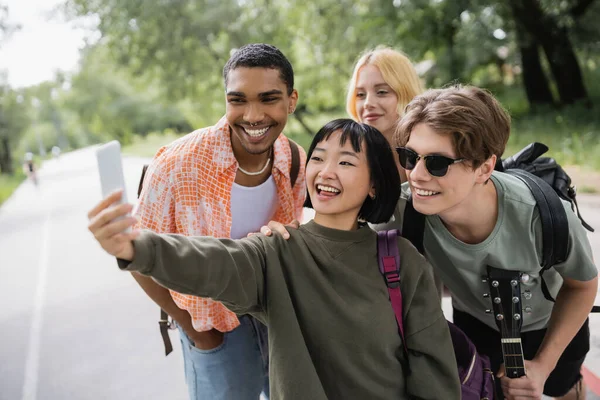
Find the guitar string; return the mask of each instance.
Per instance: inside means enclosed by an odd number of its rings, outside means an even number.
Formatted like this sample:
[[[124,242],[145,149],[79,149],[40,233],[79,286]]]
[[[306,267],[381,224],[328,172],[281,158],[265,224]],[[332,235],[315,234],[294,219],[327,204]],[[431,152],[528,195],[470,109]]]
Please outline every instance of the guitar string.
[[[515,287],[515,297],[519,297],[519,302],[518,304],[511,301],[512,307],[512,313],[511,317],[514,321],[513,325],[514,335],[512,336],[520,338],[521,337],[520,332],[518,325],[522,323],[522,316],[518,321],[513,319],[516,314],[517,316],[517,305],[521,306],[520,297],[520,286],[518,283]],[[519,364],[518,366],[522,371],[524,375],[524,362],[521,341],[515,343],[515,354],[518,354],[518,357],[515,357],[515,361]],[[521,315],[520,311],[518,315]]]
[[[519,351],[519,342],[511,342],[510,348],[511,354],[511,358],[513,362],[512,367],[512,376],[516,378],[519,373],[518,369],[520,368]],[[511,319],[511,338],[516,339],[520,338],[520,335],[518,336],[516,325],[514,320],[515,304],[512,300],[513,295],[512,288],[511,291],[510,301],[511,307],[511,314],[506,317]],[[514,287],[518,289],[518,286]]]

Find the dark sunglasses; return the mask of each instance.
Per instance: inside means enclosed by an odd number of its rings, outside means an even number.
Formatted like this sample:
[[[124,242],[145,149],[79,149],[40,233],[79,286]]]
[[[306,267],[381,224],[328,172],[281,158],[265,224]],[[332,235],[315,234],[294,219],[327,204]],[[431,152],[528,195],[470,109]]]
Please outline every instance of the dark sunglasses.
[[[461,162],[465,160],[464,158],[454,159],[439,155],[432,155],[422,156],[411,150],[405,147],[397,147],[396,150],[399,156],[401,166],[407,170],[411,170],[415,168],[420,158],[424,160],[427,171],[433,176],[438,177],[442,177],[446,175],[449,166],[455,163]]]

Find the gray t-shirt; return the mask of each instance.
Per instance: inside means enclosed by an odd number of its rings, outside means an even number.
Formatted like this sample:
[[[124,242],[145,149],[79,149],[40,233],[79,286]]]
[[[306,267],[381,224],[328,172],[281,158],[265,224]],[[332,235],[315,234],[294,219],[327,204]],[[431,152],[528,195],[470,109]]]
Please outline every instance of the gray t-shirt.
[[[467,244],[455,238],[448,230],[437,215],[426,217],[424,240],[425,257],[432,265],[436,274],[451,292],[454,307],[475,317],[492,328],[497,329],[493,316],[484,311],[492,308],[490,298],[484,298],[483,294],[489,292],[487,284],[481,281],[485,277],[487,265],[508,270],[517,270],[529,275],[529,281],[521,283],[521,292],[531,294],[530,300],[522,296],[523,306],[528,312],[523,313],[523,331],[538,330],[546,327],[554,304],[544,297],[539,275],[542,252],[542,226],[535,199],[525,184],[517,178],[500,172],[493,172],[491,179],[497,190],[498,200],[498,219],[492,232],[486,240],[477,244]],[[584,229],[568,202],[562,201],[568,215],[569,229],[568,257],[564,263],[558,264],[543,274],[551,294],[555,297],[563,282],[562,276],[585,282],[592,279],[599,274],[593,260],[592,251]],[[408,190],[408,186],[403,185],[403,194],[394,213],[395,220],[385,225],[379,225],[376,229],[401,228]]]

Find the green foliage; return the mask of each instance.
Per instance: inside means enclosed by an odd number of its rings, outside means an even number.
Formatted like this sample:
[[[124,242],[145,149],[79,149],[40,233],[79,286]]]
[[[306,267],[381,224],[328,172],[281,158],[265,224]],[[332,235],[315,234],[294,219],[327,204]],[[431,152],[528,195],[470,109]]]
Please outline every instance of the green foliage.
[[[172,131],[167,131],[162,133],[153,132],[145,136],[135,136],[130,144],[127,145],[122,148],[122,153],[128,156],[149,157],[153,157],[160,148],[171,143],[182,136]]]
[[[587,109],[583,106],[559,110],[539,110],[532,115],[523,88],[522,65],[516,27],[509,1],[491,0],[323,0],[309,2],[257,0],[65,0],[64,9],[68,16],[96,16],[99,35],[83,51],[78,71],[69,75],[56,74],[55,80],[16,92],[6,87],[0,91],[0,138],[10,136],[11,147],[19,157],[25,151],[37,151],[41,144],[46,151],[58,144],[62,149],[75,148],[116,138],[131,149],[145,147],[142,154],[151,155],[163,144],[194,129],[214,124],[224,114],[223,66],[234,49],[251,42],[268,42],[280,47],[293,63],[300,98],[298,114],[309,127],[308,131],[293,116],[285,133],[307,148],[314,132],[330,119],[345,116],[345,94],[354,63],[364,50],[386,44],[403,51],[416,62],[427,61],[431,66],[422,76],[428,87],[439,87],[457,81],[490,88],[510,111],[514,119],[514,134],[509,143],[511,152],[532,140],[547,141],[562,161],[596,164],[599,138],[597,108]],[[576,46],[590,97],[596,105],[600,102],[600,60],[597,55],[600,48],[600,2],[593,0],[537,0],[547,18],[557,21],[557,27],[569,29],[571,39]],[[0,1],[0,46],[7,14]],[[543,66],[548,73],[548,63],[542,59]]]
[[[22,133],[29,123],[29,116],[26,108],[23,104],[23,95],[17,91],[11,89],[6,85],[2,85],[0,82],[0,138],[7,138],[12,142],[18,140]]]
[[[306,2],[255,0],[199,1],[183,0],[173,1],[153,0],[120,2],[116,0],[66,0],[65,9],[72,15],[96,15],[99,20],[98,28],[106,45],[120,64],[126,66],[133,74],[158,79],[172,98],[213,99],[216,93],[222,93],[221,69],[233,49],[250,42],[269,42],[283,49],[294,64],[301,101],[307,110],[318,113],[343,108],[344,96],[353,63],[363,50],[381,45],[391,45],[404,51],[414,60],[430,59],[435,65],[425,77],[429,86],[441,86],[453,81],[466,81],[481,85],[512,83],[513,73],[507,65],[518,66],[520,55],[517,48],[511,11],[507,2],[496,0],[325,0]],[[556,18],[561,26],[580,30],[582,39],[588,31],[590,44],[597,38],[594,20],[575,24],[574,10],[580,4],[592,4],[579,11],[578,19],[600,12],[597,2],[585,0],[565,0],[561,2],[542,0],[540,5],[549,18]],[[217,102],[209,101],[201,107],[202,120],[214,120],[222,111]]]
[[[561,110],[551,111],[536,115],[529,115],[513,118],[513,128],[506,154],[509,155],[513,154],[529,143],[536,141],[545,143],[550,149],[548,154],[556,159],[562,165],[585,165],[600,171],[600,105],[591,109],[582,105],[575,105]]]
[[[70,91],[66,92],[63,99],[65,108],[70,109],[78,119],[82,130],[90,143],[111,138],[115,138],[126,144],[130,142],[134,134],[145,135],[152,131],[172,128],[181,131],[190,131],[190,126],[177,106],[161,100],[159,91],[152,85],[144,84],[130,75],[126,71],[118,69],[114,63],[110,61],[110,55],[107,48],[102,46],[95,46],[87,49],[82,64],[80,72],[72,78]]]
[[[23,173],[20,168],[16,168],[16,173],[13,175],[0,175],[0,205],[9,198],[17,187],[22,183],[25,178]]]

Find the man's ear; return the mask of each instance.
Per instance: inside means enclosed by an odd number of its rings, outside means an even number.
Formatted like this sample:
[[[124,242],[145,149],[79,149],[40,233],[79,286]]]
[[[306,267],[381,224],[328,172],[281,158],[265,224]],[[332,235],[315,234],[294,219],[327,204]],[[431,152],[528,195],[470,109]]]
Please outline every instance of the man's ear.
[[[476,178],[476,182],[484,184],[489,180],[491,175],[495,168],[497,158],[496,155],[493,155],[485,161],[478,169],[478,174]]]
[[[288,114],[290,114],[294,113],[297,105],[298,99],[298,93],[296,89],[293,89],[292,93],[290,95],[290,100],[289,105]]]

